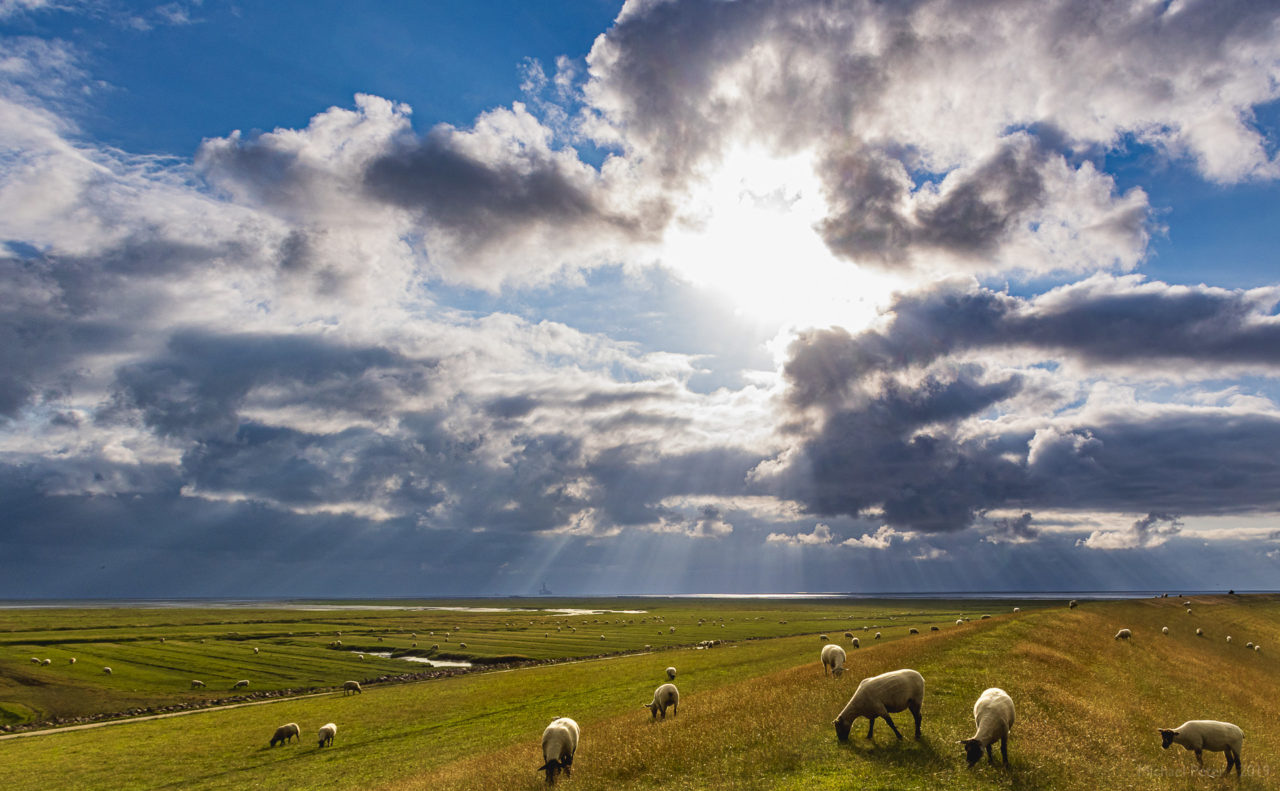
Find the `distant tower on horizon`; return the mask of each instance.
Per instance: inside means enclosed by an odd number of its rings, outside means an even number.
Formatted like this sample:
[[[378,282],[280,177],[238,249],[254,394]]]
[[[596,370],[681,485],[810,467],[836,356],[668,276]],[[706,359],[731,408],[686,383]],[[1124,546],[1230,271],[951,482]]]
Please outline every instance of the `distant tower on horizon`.
[[[547,596],[552,595],[552,591],[546,585],[544,580],[538,593],[541,595]]]

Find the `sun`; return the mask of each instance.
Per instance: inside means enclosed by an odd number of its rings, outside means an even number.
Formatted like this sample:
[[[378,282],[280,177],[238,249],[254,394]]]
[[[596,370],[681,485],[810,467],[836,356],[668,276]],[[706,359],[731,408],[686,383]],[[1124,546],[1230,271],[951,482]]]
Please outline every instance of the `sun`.
[[[738,310],[751,319],[776,325],[780,332],[818,326],[840,326],[855,331],[872,323],[893,292],[905,286],[903,279],[837,258],[830,252],[815,229],[827,209],[808,153],[780,159],[754,148],[738,148],[723,159],[716,171],[698,182],[677,222],[664,239],[660,260],[690,282],[726,298]]]

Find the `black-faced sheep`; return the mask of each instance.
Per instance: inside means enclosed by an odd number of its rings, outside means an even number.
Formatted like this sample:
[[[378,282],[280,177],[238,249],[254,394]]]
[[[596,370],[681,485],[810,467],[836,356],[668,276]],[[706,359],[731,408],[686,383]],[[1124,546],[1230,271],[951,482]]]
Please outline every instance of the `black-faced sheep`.
[[[1015,719],[1014,705],[1009,695],[999,688],[989,688],[982,693],[974,707],[974,715],[977,731],[973,737],[959,742],[964,745],[968,766],[971,767],[978,761],[985,749],[989,763],[994,764],[991,747],[994,742],[999,740],[1003,762],[1006,768],[1009,764],[1007,749],[1008,736]]]
[[[239,680],[233,685],[232,689],[236,689],[247,688],[251,683],[247,680]]]
[[[668,667],[664,670],[669,680],[674,680],[677,674],[677,671],[675,667]]]
[[[350,680],[343,683],[344,696],[354,693],[358,694],[362,694],[362,688],[358,681]]]
[[[328,723],[320,727],[318,733],[319,739],[319,743],[318,747],[322,748],[325,746],[332,746],[337,729],[335,723]]]
[[[1239,727],[1231,723],[1208,720],[1194,720],[1186,722],[1174,729],[1158,729],[1162,739],[1162,748],[1167,749],[1173,744],[1178,744],[1189,750],[1194,751],[1199,766],[1203,768],[1202,751],[1225,752],[1228,765],[1221,776],[1226,776],[1234,765],[1238,779],[1241,773],[1240,755],[1243,737],[1243,732]]]
[[[1115,635],[1113,639],[1118,640],[1122,639],[1127,640],[1131,638],[1132,636],[1131,630],[1127,628],[1121,628]]]
[[[1077,600],[1070,600],[1068,604],[1069,609],[1073,609],[1077,607],[1079,605],[1078,604]]]
[[[572,718],[561,717],[552,721],[546,728],[542,736],[542,750],[545,763],[537,770],[545,772],[546,782],[549,786],[554,783],[557,773],[563,770],[567,778],[571,776],[573,760],[580,737],[579,725]]]
[[[660,713],[665,720],[666,709],[671,708],[673,716],[678,714],[679,693],[677,687],[671,683],[665,683],[656,688],[651,702],[641,706],[650,710],[652,719],[656,719]]]
[[[200,680],[191,680],[191,688],[194,689],[199,688],[203,688],[206,686],[204,682]]]
[[[108,667],[103,667],[102,669],[104,674],[111,675],[112,673],[112,668]]]
[[[915,720],[915,738],[919,740],[921,733],[921,708],[924,691],[924,679],[917,671],[910,669],[900,669],[862,680],[854,694],[834,722],[837,738],[846,742],[853,723],[859,717],[867,717],[870,722],[867,738],[872,739],[876,717],[883,718],[898,738],[902,736],[888,714],[910,710]]]
[[[832,643],[824,646],[820,652],[820,656],[824,671],[824,675],[830,674],[837,678],[841,676],[844,669],[843,667],[846,657],[845,651],[838,645]]]
[[[860,648],[860,642],[859,638],[855,637],[851,639],[851,644],[853,648]]]
[[[916,635],[920,634],[919,633],[919,629],[912,627],[910,628],[909,629],[909,634]]]
[[[297,724],[292,722],[278,727],[270,741],[270,748],[279,744],[287,743],[297,736],[300,742],[300,730]]]

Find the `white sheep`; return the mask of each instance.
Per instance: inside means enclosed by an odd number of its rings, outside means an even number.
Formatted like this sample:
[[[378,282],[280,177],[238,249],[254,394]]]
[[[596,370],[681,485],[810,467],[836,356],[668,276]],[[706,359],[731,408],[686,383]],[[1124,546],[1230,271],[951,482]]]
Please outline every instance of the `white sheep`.
[[[110,667],[103,667],[102,669],[104,674],[111,675],[112,673],[112,668]]]
[[[873,638],[878,640],[881,639],[881,634],[880,632],[876,632]]]
[[[851,639],[852,648],[860,648],[860,643],[859,638],[855,637]]]
[[[233,689],[247,688],[250,684],[249,680],[239,680],[233,685]]]
[[[987,614],[985,614],[981,616],[980,620],[986,620],[991,619],[991,615]]]
[[[294,737],[298,737],[300,742],[300,729],[297,724],[292,722],[280,726],[276,729],[273,736],[270,741],[270,748],[279,744],[289,743]]]
[[[545,762],[537,771],[545,771],[547,785],[554,784],[556,775],[562,769],[567,777],[571,776],[573,759],[579,742],[580,732],[578,724],[571,718],[561,717],[552,721],[544,730],[542,737],[542,750]]]
[[[843,667],[846,657],[845,652],[838,644],[830,643],[822,647],[820,654],[821,661],[824,669],[824,675],[830,674],[837,678],[841,676],[843,672]]]
[[[259,654],[260,649],[258,647],[254,647],[253,650],[253,652],[255,655]]]
[[[344,682],[343,686],[344,690],[344,696],[354,693],[362,694],[362,688],[358,681],[350,680]]]
[[[1228,635],[1227,637],[1226,635],[1226,641],[1227,643],[1231,643],[1232,641],[1232,636]]]
[[[1246,643],[1246,648],[1250,650],[1254,648],[1254,643],[1251,641]]]
[[[1132,634],[1130,629],[1126,628],[1121,628],[1115,635],[1113,639],[1118,640],[1122,639],[1127,640],[1131,638]]]
[[[1255,644],[1254,647],[1254,651],[1256,652],[1260,652],[1260,648],[1261,648],[1260,644]]]
[[[677,674],[677,671],[675,667],[668,667],[664,670],[669,680],[674,680]]]
[[[1068,605],[1069,609],[1073,609],[1077,607],[1078,607],[1078,601],[1073,599],[1069,601]]]
[[[963,625],[964,622],[963,619],[957,619],[954,624],[958,626]]]
[[[1167,636],[1170,632],[1168,627],[1166,627],[1168,626],[1162,627],[1161,632],[1162,634]]]
[[[1012,612],[1017,613],[1021,612],[1021,608],[1019,607],[1014,607],[1012,611]]]
[[[202,681],[193,679],[191,682],[191,688],[194,689],[199,688],[203,688],[207,685]]]
[[[328,723],[320,727],[318,732],[319,740],[319,747],[322,748],[327,745],[331,747],[338,727],[333,723]]]
[[[1198,636],[1203,636],[1203,631],[1201,628],[1197,628],[1195,634]]]
[[[45,658],[39,663],[43,666],[48,666],[52,664],[52,659],[50,658]]]
[[[846,742],[854,721],[859,717],[867,717],[870,722],[867,738],[873,738],[874,725],[877,717],[883,718],[898,738],[903,738],[888,714],[910,710],[915,720],[915,738],[919,740],[921,733],[921,708],[924,691],[924,679],[917,671],[910,669],[900,669],[862,680],[851,698],[834,722],[837,737],[839,741]]]
[[[75,657],[71,657],[70,659],[69,657],[69,664],[73,665],[76,664],[77,660]]]
[[[656,688],[651,702],[641,706],[650,710],[652,718],[656,719],[660,712],[664,720],[667,708],[671,708],[674,717],[678,712],[679,693],[676,686],[671,683],[665,683]]]
[[[1238,779],[1241,773],[1240,755],[1243,737],[1243,732],[1238,726],[1225,722],[1209,720],[1191,720],[1174,729],[1158,729],[1162,739],[1162,748],[1167,749],[1173,744],[1178,744],[1189,750],[1194,751],[1199,766],[1203,769],[1202,751],[1222,752],[1226,754],[1227,766],[1221,776],[1226,776],[1234,765]]]
[[[37,657],[32,657],[31,656],[30,661],[32,664],[39,665],[41,660]]]
[[[981,757],[985,749],[990,764],[994,764],[991,747],[996,740],[1000,741],[1001,752],[1004,765],[1009,766],[1007,750],[1008,737],[1015,720],[1015,711],[1013,701],[1007,693],[998,688],[989,688],[981,694],[974,707],[974,715],[977,731],[973,737],[958,742],[964,745],[968,766],[972,767]]]
[[[819,634],[819,639],[824,642],[828,642],[830,637],[826,634]]]

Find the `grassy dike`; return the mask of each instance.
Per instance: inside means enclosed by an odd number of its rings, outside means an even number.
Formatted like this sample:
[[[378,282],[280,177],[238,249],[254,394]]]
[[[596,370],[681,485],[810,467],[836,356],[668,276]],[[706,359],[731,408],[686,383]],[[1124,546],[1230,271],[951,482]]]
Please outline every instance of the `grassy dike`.
[[[1229,719],[1245,729],[1243,789],[1280,788],[1280,667],[1273,655],[1280,647],[1280,599],[1198,599],[1191,616],[1173,599],[1101,602],[1008,614],[910,637],[897,621],[880,642],[863,638],[841,680],[823,678],[814,634],[737,642],[709,650],[680,649],[368,689],[362,696],[328,696],[0,741],[0,783],[7,789],[534,789],[542,787],[538,741],[542,728],[554,716],[573,716],[584,731],[569,789],[971,789],[1194,789],[1218,787],[1226,782],[1195,775],[1193,755],[1180,749],[1161,751],[1155,729],[1195,718]],[[909,739],[899,744],[881,722],[874,743],[865,740],[865,720],[860,720],[848,745],[837,744],[831,722],[862,677],[909,665],[925,675],[924,740],[911,741],[908,713],[895,718]],[[1001,686],[1013,696],[1019,715],[1010,744],[1011,771],[981,764],[966,770],[956,740],[972,735],[972,703],[987,686]],[[681,713],[655,724],[642,708],[669,663],[680,668]],[[303,726],[303,743],[268,749],[266,743],[275,727],[290,720]],[[334,748],[316,749],[314,731],[329,720],[340,727]],[[1129,643],[1111,639],[1120,626],[1135,632]],[[1215,773],[1226,764],[1221,754],[1205,754]],[[1263,653],[1245,650],[1248,640],[1263,643]]]

